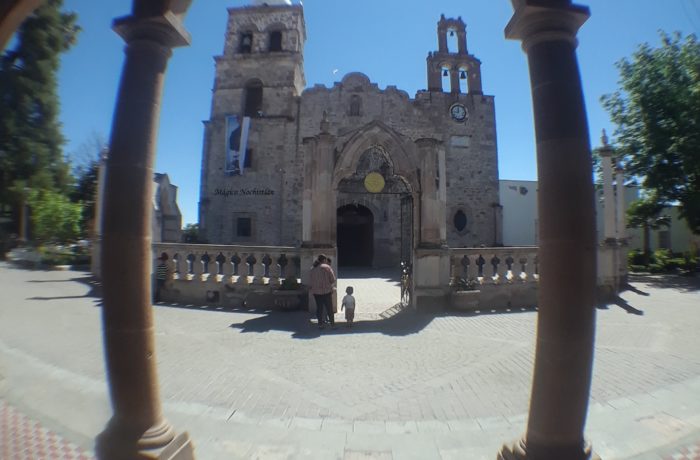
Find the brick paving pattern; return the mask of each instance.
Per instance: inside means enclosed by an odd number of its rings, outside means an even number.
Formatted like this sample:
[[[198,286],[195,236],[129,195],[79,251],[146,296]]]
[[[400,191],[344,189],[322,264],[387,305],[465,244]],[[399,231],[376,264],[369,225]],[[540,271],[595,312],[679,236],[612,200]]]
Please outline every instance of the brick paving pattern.
[[[46,429],[38,422],[27,417],[15,408],[0,399],[0,459],[7,460],[94,460],[93,456],[50,430]]]
[[[304,312],[284,313],[161,305],[155,307],[157,353],[164,412],[176,428],[190,430],[201,458],[352,458],[362,452],[374,452],[369,458],[411,459],[492,458],[501,443],[521,435],[526,425],[537,314],[536,310],[425,315],[404,311],[387,319],[376,319],[398,296],[398,284],[390,275],[375,273],[351,279],[341,270],[339,284],[352,283],[357,293],[359,315],[355,328],[318,331]],[[623,293],[624,302],[598,310],[596,352],[587,432],[597,452],[606,459],[664,459],[680,450],[672,448],[681,438],[700,439],[700,381],[699,328],[700,287],[695,279],[648,277],[635,279],[635,290]],[[86,274],[13,270],[0,263],[0,399],[33,403],[32,413],[43,412],[52,420],[61,419],[77,445],[88,447],[111,415],[104,379],[99,299],[92,297]],[[78,404],[85,404],[86,410],[74,417],[56,414],[70,414]]]

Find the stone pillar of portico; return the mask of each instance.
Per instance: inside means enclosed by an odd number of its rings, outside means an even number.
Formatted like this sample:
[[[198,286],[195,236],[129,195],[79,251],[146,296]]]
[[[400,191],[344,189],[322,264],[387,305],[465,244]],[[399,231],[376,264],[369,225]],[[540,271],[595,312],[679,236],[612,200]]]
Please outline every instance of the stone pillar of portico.
[[[416,140],[419,151],[420,159],[421,181],[419,217],[420,227],[419,242],[415,254],[413,265],[414,306],[421,310],[439,310],[445,307],[449,278],[449,257],[446,245],[446,198],[444,153],[438,140],[430,138]]]
[[[189,45],[189,35],[183,28],[182,21],[190,1],[152,1],[138,0],[133,2],[133,15],[115,20],[113,28],[126,41],[125,58],[113,121],[105,186],[102,264],[104,303],[102,311],[106,368],[113,414],[104,431],[98,436],[96,448],[99,459],[190,459],[195,457],[187,433],[177,435],[162,415],[157,377],[151,291],[151,227],[153,172],[156,138],[164,76],[172,47]]]
[[[601,139],[602,145],[600,149],[603,189],[604,210],[603,229],[603,240],[600,246],[598,264],[598,287],[599,295],[604,299],[611,299],[618,291],[618,262],[616,206],[617,206],[613,184],[613,171],[612,160],[613,150],[608,143],[607,135],[604,130]]]
[[[602,172],[604,207],[604,241],[615,240],[617,234],[616,208],[615,192],[613,186],[613,176],[612,157],[613,151],[608,143],[608,139],[603,129],[603,134],[601,139],[603,144],[599,151],[600,152]]]
[[[98,165],[97,181],[95,193],[94,221],[92,239],[91,262],[91,273],[95,276],[101,278],[101,263],[102,241],[102,221],[104,204],[105,188],[106,163],[109,149],[105,148],[100,154],[100,159]]]
[[[445,243],[441,233],[441,218],[445,216],[441,212],[440,189],[440,181],[444,176],[440,177],[440,172],[445,173],[444,168],[440,171],[439,164],[438,140],[430,138],[423,138],[416,141],[420,153],[421,189],[420,212],[420,234],[419,247],[439,247]]]
[[[498,459],[553,459],[581,460],[592,458],[591,446],[583,439],[590,390],[593,356],[595,320],[595,271],[596,249],[591,157],[588,130],[575,48],[577,31],[589,16],[588,8],[571,4],[570,0],[513,0],[514,15],[506,29],[507,38],[521,40],[529,61],[537,147],[540,247],[538,255],[540,263],[539,307],[534,372],[526,437],[515,443],[505,445],[498,454]]]
[[[321,131],[317,136],[302,140],[306,147],[305,164],[303,215],[303,243],[304,247],[329,248],[335,247],[336,219],[337,221],[335,192],[333,186],[334,156],[333,152],[334,138],[328,131],[328,122],[325,118],[321,123]]]
[[[624,177],[624,167],[619,163],[615,167],[616,187],[616,199],[617,203],[616,207],[617,223],[616,229],[617,229],[618,267],[618,287],[626,286],[628,277],[627,264],[627,249],[626,220],[625,194]]]

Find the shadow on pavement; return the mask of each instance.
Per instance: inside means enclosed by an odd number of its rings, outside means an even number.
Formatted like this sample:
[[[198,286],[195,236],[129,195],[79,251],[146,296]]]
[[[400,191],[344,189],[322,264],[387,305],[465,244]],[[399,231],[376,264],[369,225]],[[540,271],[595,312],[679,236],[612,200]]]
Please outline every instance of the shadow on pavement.
[[[644,311],[637,309],[631,305],[624,299],[618,296],[611,302],[618,306],[626,311],[627,313],[642,316],[644,315]]]
[[[404,336],[417,333],[424,329],[436,316],[404,311],[390,318],[375,320],[360,320],[355,322],[352,327],[347,327],[344,321],[336,321],[336,330],[328,327],[320,331],[315,321],[311,321],[309,312],[298,311],[294,312],[273,312],[268,315],[249,319],[240,323],[234,323],[229,326],[234,329],[239,329],[242,333],[253,332],[262,333],[274,330],[291,332],[293,338],[304,339],[312,339],[328,335],[361,334],[371,334],[378,333],[391,336]]]
[[[51,283],[74,282],[80,283],[88,287],[88,292],[82,295],[62,296],[36,296],[27,298],[27,300],[59,300],[68,299],[93,298],[97,300],[95,306],[101,306],[103,302],[102,297],[102,288],[100,280],[93,276],[83,276],[81,277],[74,277],[69,279],[59,280],[29,280],[30,283]]]
[[[629,274],[629,280],[634,283],[644,283],[654,288],[665,289],[672,289],[684,292],[689,292],[700,291],[700,277],[696,274],[683,275],[667,274]]]

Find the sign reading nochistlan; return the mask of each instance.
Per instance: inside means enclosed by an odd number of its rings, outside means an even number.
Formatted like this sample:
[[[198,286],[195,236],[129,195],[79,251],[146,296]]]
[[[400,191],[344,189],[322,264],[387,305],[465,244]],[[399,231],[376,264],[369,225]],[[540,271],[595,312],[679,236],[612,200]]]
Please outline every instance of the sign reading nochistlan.
[[[260,189],[256,188],[250,189],[245,188],[237,189],[230,189],[216,188],[214,191],[214,195],[218,195],[226,198],[230,196],[270,196],[275,194],[274,190],[268,188]]]

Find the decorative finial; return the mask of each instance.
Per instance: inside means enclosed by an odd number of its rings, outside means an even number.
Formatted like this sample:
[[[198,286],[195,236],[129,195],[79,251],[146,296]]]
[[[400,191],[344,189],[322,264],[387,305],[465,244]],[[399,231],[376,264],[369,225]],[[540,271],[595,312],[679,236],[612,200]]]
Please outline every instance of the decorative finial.
[[[607,134],[605,129],[602,129],[602,134],[601,141],[604,147],[608,147],[609,146]]]

